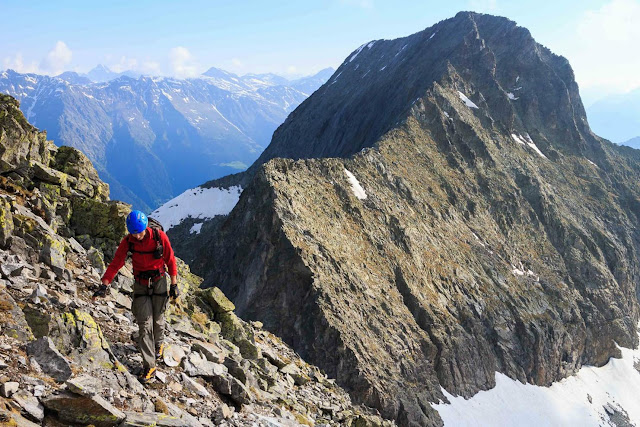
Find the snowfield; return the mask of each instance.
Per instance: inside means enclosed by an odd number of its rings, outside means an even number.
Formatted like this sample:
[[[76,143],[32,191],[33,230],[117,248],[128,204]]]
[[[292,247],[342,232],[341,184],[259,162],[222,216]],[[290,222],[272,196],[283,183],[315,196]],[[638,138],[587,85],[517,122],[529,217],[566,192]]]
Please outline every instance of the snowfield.
[[[444,421],[445,426],[602,426],[625,425],[640,425],[640,349],[629,349],[621,348],[622,359],[611,358],[604,367],[584,367],[575,375],[555,383],[548,387],[543,387],[521,383],[496,372],[496,387],[487,391],[481,391],[468,400],[461,397],[452,396],[446,390],[442,390],[450,403],[432,404]]]
[[[166,231],[181,223],[184,219],[189,218],[201,219],[206,220],[218,215],[227,215],[237,203],[243,188],[238,186],[234,186],[229,188],[205,188],[197,187],[186,191],[163,205],[149,215],[158,220],[163,226]],[[195,226],[189,231],[192,233],[199,233],[200,228]]]

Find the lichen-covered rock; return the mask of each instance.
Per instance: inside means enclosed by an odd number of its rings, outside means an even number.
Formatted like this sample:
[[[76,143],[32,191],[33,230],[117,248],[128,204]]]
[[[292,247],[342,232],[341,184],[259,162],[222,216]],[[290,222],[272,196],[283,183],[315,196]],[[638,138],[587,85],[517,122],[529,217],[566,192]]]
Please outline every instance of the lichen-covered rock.
[[[52,154],[56,149],[52,142],[46,140],[46,134],[43,132],[39,132],[36,128],[29,124],[22,113],[19,109],[19,102],[10,96],[0,94],[0,172],[4,172],[18,169],[31,160],[40,162],[41,164],[48,165],[51,159]]]
[[[44,405],[49,411],[54,411],[59,419],[64,422],[76,424],[89,425],[93,425],[97,427],[110,427],[117,425],[125,419],[126,415],[100,396],[82,396],[69,392],[60,392],[43,400]]]
[[[11,203],[4,197],[0,197],[0,248],[4,248],[9,245],[11,236],[12,236],[14,227],[12,214],[11,211]]]
[[[66,266],[66,258],[67,246],[64,240],[56,235],[52,234],[42,234],[42,248],[40,256],[41,261],[51,267],[58,277],[62,277],[62,275]]]
[[[77,179],[74,188],[82,193],[86,196],[103,202],[108,200],[109,193],[109,189],[108,185],[100,180],[98,174],[90,160],[81,152],[75,148],[64,146],[58,149],[55,156],[55,168]]]
[[[197,293],[208,302],[211,307],[214,313],[218,314],[230,312],[235,310],[235,306],[224,294],[218,287],[213,287],[201,290]]]
[[[130,211],[130,205],[116,201],[110,201],[105,203],[97,200],[85,198],[72,198],[72,214],[70,220],[70,227],[76,235],[89,235],[97,241],[102,241],[105,245],[110,242],[112,252],[114,248],[127,233],[125,221],[126,216]],[[110,246],[105,247],[93,245],[107,253]]]
[[[223,312],[217,314],[217,319],[221,326],[221,334],[227,339],[233,343],[239,348],[242,355],[247,358],[252,359],[256,359],[260,356],[260,352],[255,343],[254,337],[251,331],[244,326],[242,321],[232,312]]]
[[[33,339],[33,335],[22,311],[13,298],[6,290],[0,289],[0,325],[4,334],[8,336],[24,342]]]

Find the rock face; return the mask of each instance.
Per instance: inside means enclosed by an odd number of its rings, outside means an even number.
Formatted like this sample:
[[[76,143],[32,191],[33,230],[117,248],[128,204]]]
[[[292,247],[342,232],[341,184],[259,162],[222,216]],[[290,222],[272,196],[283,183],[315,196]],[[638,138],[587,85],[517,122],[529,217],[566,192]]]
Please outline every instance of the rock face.
[[[142,357],[134,345],[137,329],[130,309],[133,297],[131,261],[121,270],[105,298],[92,303],[91,296],[98,287],[105,257],[125,235],[124,218],[129,206],[108,200],[106,189],[88,160],[79,151],[62,147],[57,149],[24,120],[14,99],[0,95],[0,136],[2,140],[0,183],[0,218],[3,222],[0,249],[0,424],[17,425],[85,425],[242,426],[263,425],[262,419],[277,425],[357,425],[364,419],[374,420],[373,426],[390,426],[394,423],[382,419],[376,410],[352,403],[347,393],[317,368],[306,363],[279,339],[256,324],[246,323],[233,312],[235,307],[219,289],[197,290],[202,279],[190,273],[188,265],[177,259],[181,299],[167,306],[164,363],[158,362],[157,381],[143,387],[135,376],[141,372]]]
[[[232,300],[240,317],[258,320],[348,389],[355,400],[376,407],[402,425],[433,425],[441,422],[428,403],[443,398],[440,387],[465,397],[493,386],[496,370],[519,380],[545,385],[575,372],[583,364],[600,365],[619,353],[615,345],[636,346],[640,281],[638,214],[640,207],[640,156],[604,141],[590,131],[569,63],[535,42],[527,30],[506,19],[463,12],[453,18],[404,39],[367,43],[350,55],[327,83],[299,107],[275,133],[272,143],[246,174],[227,178],[225,184],[248,186],[230,215],[209,229],[209,240],[191,267],[205,276],[205,285],[219,287]]]

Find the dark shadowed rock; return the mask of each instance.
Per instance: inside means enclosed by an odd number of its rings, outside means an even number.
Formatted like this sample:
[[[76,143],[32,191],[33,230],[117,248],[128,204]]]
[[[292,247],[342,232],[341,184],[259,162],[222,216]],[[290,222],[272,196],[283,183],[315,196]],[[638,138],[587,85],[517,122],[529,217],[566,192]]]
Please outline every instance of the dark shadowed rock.
[[[72,374],[71,367],[69,361],[58,351],[53,342],[48,336],[45,336],[29,343],[27,346],[27,351],[30,357],[34,358],[38,363],[44,372],[59,382],[65,382]]]

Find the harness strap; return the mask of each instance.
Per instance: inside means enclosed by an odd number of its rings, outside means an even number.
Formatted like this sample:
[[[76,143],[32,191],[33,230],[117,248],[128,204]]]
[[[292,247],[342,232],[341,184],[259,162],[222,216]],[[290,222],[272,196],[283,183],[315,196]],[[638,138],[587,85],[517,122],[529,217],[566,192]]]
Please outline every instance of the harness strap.
[[[167,292],[163,292],[164,293],[141,294],[134,294],[133,298],[135,299],[139,297],[150,297],[155,296],[168,297],[168,293]]]

